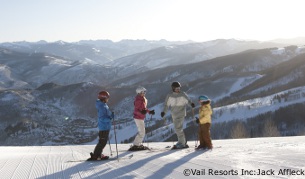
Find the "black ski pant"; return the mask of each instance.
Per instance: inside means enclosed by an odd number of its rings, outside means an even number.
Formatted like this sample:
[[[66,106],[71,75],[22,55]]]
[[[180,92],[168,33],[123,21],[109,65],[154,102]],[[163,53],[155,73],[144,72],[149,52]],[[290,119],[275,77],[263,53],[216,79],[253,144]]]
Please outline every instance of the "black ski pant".
[[[98,157],[100,157],[103,151],[103,150],[107,143],[109,134],[109,130],[105,131],[99,131],[99,141],[94,150],[94,155]]]

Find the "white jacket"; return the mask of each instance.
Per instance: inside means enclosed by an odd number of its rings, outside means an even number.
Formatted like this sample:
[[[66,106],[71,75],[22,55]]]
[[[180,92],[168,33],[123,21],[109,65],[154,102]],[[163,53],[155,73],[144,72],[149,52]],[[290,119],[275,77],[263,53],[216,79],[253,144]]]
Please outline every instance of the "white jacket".
[[[185,117],[186,115],[186,107],[187,103],[190,107],[192,102],[189,98],[185,92],[181,91],[182,92],[178,93],[173,92],[167,95],[164,105],[164,109],[163,112],[167,112],[170,107],[171,111],[171,115],[174,117]]]

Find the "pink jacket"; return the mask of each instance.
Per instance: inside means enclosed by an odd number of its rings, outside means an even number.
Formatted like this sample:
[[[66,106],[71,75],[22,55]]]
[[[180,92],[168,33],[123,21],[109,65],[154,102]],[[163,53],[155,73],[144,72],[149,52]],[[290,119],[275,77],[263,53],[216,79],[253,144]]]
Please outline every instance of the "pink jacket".
[[[139,119],[144,120],[146,115],[147,114],[142,114],[141,112],[144,108],[147,112],[148,114],[149,110],[146,108],[147,104],[147,100],[146,98],[139,95],[138,94],[135,98],[134,103],[134,110],[133,114],[135,119]]]

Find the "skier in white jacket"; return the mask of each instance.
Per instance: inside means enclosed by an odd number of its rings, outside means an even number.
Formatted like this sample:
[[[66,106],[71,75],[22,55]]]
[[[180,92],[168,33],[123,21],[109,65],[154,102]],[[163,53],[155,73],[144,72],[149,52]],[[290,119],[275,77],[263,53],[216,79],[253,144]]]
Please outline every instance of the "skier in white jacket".
[[[172,117],[175,130],[178,140],[178,142],[173,147],[173,149],[187,148],[188,146],[186,143],[185,135],[183,129],[183,124],[186,114],[186,106],[187,104],[194,108],[195,106],[185,92],[181,91],[180,92],[181,84],[178,82],[173,82],[171,86],[173,92],[167,95],[164,105],[164,109],[161,113],[161,117],[163,118],[168,110],[169,106],[170,108]]]

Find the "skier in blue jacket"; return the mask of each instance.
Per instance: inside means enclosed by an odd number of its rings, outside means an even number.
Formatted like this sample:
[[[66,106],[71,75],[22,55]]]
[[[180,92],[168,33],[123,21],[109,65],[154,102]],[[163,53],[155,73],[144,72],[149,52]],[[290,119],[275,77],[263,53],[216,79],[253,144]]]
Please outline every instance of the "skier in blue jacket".
[[[93,153],[90,153],[91,156],[92,157],[87,160],[101,160],[108,159],[109,157],[102,154],[103,150],[107,143],[110,129],[111,129],[111,119],[115,118],[114,117],[114,113],[110,111],[108,106],[107,103],[109,99],[110,96],[108,92],[106,91],[102,91],[100,92],[99,93],[98,98],[96,101],[96,107],[98,111],[98,121],[99,135],[99,139],[98,143],[95,148]]]

